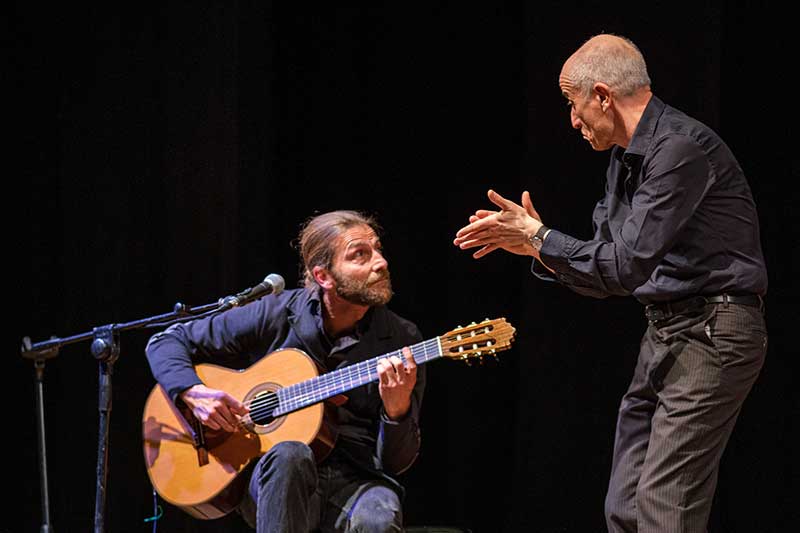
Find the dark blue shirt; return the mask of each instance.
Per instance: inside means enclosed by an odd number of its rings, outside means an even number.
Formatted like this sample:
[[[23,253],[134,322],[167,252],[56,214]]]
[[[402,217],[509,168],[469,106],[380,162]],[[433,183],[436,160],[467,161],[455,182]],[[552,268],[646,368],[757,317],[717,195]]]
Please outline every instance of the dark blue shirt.
[[[579,293],[600,298],[612,295],[632,295],[644,304],[676,300],[696,295],[710,295],[723,293],[765,295],[767,288],[767,274],[761,248],[757,212],[748,183],[734,155],[716,133],[706,126],[653,96],[647,106],[627,148],[615,146],[612,150],[606,177],[605,197],[597,203],[593,215],[594,238],[583,241],[554,230],[549,233],[540,251],[542,261],[556,272],[555,279]],[[533,272],[539,277],[553,280],[553,276],[534,261]]]
[[[240,369],[246,368],[265,356],[281,349],[296,348],[311,356],[321,368],[331,370],[393,352],[423,340],[416,325],[400,317],[384,306],[371,308],[358,324],[353,334],[331,339],[324,332],[320,299],[317,293],[303,289],[292,289],[213,316],[175,325],[153,336],[146,347],[146,354],[154,377],[174,401],[182,391],[201,382],[193,366],[199,363],[213,363]],[[425,366],[419,366],[409,414],[400,421],[390,421],[383,412],[377,381],[372,382],[346,392],[347,402],[336,408],[338,436],[334,453],[342,454],[358,466],[381,475],[385,473],[397,474],[409,467],[417,456],[421,442],[418,422],[425,384]]]

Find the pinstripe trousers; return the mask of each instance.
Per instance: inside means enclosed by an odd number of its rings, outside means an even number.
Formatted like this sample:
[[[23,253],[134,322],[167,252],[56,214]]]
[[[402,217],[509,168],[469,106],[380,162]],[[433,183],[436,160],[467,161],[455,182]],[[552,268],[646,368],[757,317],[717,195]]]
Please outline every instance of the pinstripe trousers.
[[[719,463],[743,403],[760,372],[767,349],[767,333],[762,309],[730,303],[705,305],[649,324],[641,343],[639,357],[632,381],[621,402],[616,429],[612,467],[605,505],[606,522],[610,533],[702,533],[706,530],[716,485]]]

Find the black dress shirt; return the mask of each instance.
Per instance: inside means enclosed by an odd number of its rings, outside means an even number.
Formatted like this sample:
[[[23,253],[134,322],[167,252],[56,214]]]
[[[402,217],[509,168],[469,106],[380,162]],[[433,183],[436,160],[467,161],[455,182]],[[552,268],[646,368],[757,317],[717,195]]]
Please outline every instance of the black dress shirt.
[[[605,197],[597,203],[593,215],[594,239],[585,242],[552,229],[540,250],[542,261],[556,272],[555,277],[535,261],[532,270],[540,278],[559,281],[578,293],[601,298],[613,295],[632,295],[644,304],[677,300],[695,295],[734,294],[765,295],[767,288],[767,274],[761,247],[756,207],[743,172],[731,151],[715,132],[705,125],[652,96],[627,148],[615,146],[612,150],[606,177]]]

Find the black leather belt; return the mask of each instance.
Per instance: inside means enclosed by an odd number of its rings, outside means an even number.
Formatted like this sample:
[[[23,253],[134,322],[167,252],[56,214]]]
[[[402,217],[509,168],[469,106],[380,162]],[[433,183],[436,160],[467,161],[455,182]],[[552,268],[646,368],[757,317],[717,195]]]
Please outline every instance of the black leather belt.
[[[761,308],[763,307],[763,301],[761,297],[757,295],[735,295],[721,294],[723,295],[703,296],[696,296],[677,301],[655,304],[650,304],[645,307],[645,315],[650,322],[661,320],[677,314],[709,304],[723,303],[724,304],[730,303]]]

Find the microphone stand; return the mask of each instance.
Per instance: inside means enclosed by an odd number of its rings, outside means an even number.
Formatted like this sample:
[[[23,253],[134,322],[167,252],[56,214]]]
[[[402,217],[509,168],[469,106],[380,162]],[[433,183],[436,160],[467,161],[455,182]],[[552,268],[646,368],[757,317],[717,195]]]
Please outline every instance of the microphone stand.
[[[182,303],[175,304],[173,312],[122,324],[112,324],[96,327],[92,331],[64,338],[53,337],[49,340],[32,344],[29,337],[24,337],[20,355],[34,361],[36,398],[38,444],[42,510],[42,518],[41,533],[53,533],[50,518],[45,437],[44,410],[44,393],[43,380],[45,361],[57,356],[62,346],[92,339],[90,351],[99,364],[98,387],[98,400],[99,422],[96,476],[96,492],[94,522],[94,533],[101,533],[105,531],[105,510],[107,479],[109,428],[109,421],[112,408],[112,386],[113,366],[119,356],[119,332],[148,327],[160,327],[224,311],[231,308],[231,299],[236,297],[221,298],[216,304],[208,304],[194,309]]]

